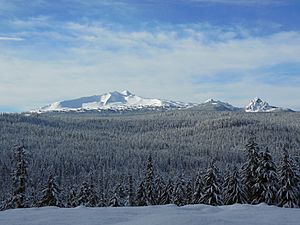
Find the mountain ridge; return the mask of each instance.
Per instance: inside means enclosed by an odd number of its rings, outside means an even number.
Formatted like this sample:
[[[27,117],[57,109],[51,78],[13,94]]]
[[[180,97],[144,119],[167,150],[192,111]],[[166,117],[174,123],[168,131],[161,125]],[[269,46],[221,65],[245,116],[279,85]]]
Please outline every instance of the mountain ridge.
[[[95,111],[112,110],[116,111],[137,110],[143,109],[147,110],[160,109],[186,109],[191,108],[196,110],[209,111],[234,111],[232,112],[242,111],[251,113],[268,112],[294,112],[291,109],[273,106],[257,97],[251,100],[249,104],[244,108],[237,107],[225,102],[219,100],[209,99],[202,103],[187,103],[179,101],[175,101],[152,98],[143,98],[127,90],[125,90],[120,92],[116,91],[106,93],[99,95],[95,95],[84,97],[68,100],[58,101],[40,108],[31,110],[30,113],[62,112],[76,112]]]

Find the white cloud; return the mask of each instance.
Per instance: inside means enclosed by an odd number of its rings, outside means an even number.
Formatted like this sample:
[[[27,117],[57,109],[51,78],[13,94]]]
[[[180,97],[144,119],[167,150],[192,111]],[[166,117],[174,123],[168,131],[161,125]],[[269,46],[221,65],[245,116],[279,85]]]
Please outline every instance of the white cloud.
[[[191,2],[208,3],[224,4],[241,5],[262,5],[279,4],[284,4],[288,3],[288,1],[282,0],[186,0]]]
[[[15,37],[10,37],[0,36],[0,41],[23,41],[24,39],[23,38]]]
[[[63,25],[64,33],[60,33],[59,41],[68,40],[68,46],[63,48],[60,52],[49,52],[33,48],[21,53],[20,49],[14,50],[8,48],[0,54],[0,105],[6,106],[13,106],[17,105],[24,109],[41,106],[53,101],[117,90],[129,89],[140,95],[148,97],[159,97],[187,101],[200,102],[211,97],[228,101],[241,106],[247,104],[249,99],[257,95],[270,99],[271,103],[286,104],[300,108],[296,100],[284,101],[283,96],[300,96],[300,88],[283,86],[279,84],[270,84],[258,82],[256,78],[260,76],[258,68],[287,63],[300,63],[300,32],[284,32],[262,37],[256,37],[246,30],[241,28],[231,28],[226,30],[209,26],[188,25],[179,27],[158,28],[153,31],[127,31],[100,24],[88,24],[68,23]],[[229,76],[227,71],[233,71],[241,74],[239,79],[230,83],[216,83],[194,82],[194,78],[213,77],[217,74],[227,72],[224,76]],[[34,36],[46,37],[46,34],[34,32]],[[258,71],[256,75],[251,74],[252,70]],[[38,58],[43,53],[43,59]],[[44,58],[49,54],[49,60]],[[49,35],[48,39],[55,38]],[[32,56],[26,58],[26,54]]]

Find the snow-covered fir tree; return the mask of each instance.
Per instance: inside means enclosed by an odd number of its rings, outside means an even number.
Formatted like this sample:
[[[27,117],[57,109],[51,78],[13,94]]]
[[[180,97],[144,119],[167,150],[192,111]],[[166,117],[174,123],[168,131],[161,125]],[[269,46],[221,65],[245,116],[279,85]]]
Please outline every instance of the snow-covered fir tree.
[[[182,206],[186,204],[186,187],[185,189],[186,184],[185,180],[181,176],[178,180],[175,186],[173,193],[173,203],[177,205],[178,206]]]
[[[294,164],[287,151],[285,150],[280,164],[279,173],[279,183],[280,187],[277,194],[278,204],[281,207],[294,208],[298,208],[300,205],[299,206],[300,192],[300,178],[297,169]]]
[[[146,184],[145,188],[147,199],[147,205],[154,205],[156,204],[155,200],[154,191],[154,176],[153,165],[152,158],[151,154],[150,154],[147,161],[147,165],[146,180],[145,184]]]
[[[109,202],[109,206],[112,207],[120,207],[118,196],[116,192],[115,192]]]
[[[164,187],[161,198],[161,203],[162,205],[171,204],[172,202],[173,188],[174,190],[173,184],[171,180],[169,180],[167,184]]]
[[[107,201],[105,196],[104,183],[104,172],[102,168],[100,175],[99,188],[99,196],[98,207],[106,207],[107,205]]]
[[[201,203],[215,206],[223,204],[222,189],[221,181],[219,177],[218,171],[215,165],[214,161],[213,161],[207,170],[203,178],[203,184],[204,182],[203,189],[203,194],[200,199]]]
[[[37,205],[40,207],[47,206],[62,206],[60,199],[60,190],[53,175],[50,175],[48,179],[47,186],[42,192],[43,192],[43,196],[41,200],[39,201]]]
[[[15,169],[13,173],[13,177],[14,189],[12,197],[5,203],[3,207],[4,209],[13,208],[22,208],[26,207],[26,190],[27,174],[28,176],[27,170],[28,166],[27,157],[27,152],[24,146],[22,145],[23,146],[19,146],[14,149],[14,159]]]
[[[154,183],[155,184],[154,188],[155,188],[154,192],[155,202],[157,205],[162,205],[163,200],[163,196],[164,192],[165,184],[161,176],[156,176]]]
[[[135,196],[133,186],[133,179],[131,175],[128,178],[128,182],[127,199],[125,205],[126,206],[135,206]]]
[[[256,170],[256,175],[255,182],[253,186],[253,198],[252,203],[254,204],[263,203],[263,202],[270,205],[275,204],[276,204],[276,196],[278,189],[278,178],[275,164],[270,153],[267,148],[266,152],[261,152],[261,154],[260,159],[258,163],[258,167]]]
[[[70,207],[75,207],[79,205],[77,201],[77,196],[76,189],[73,187],[72,187],[69,192],[67,202],[67,206]]]
[[[234,171],[230,173],[225,177],[224,186],[224,203],[225,205],[229,205],[238,203],[243,204],[247,203],[247,196],[243,189],[243,187],[241,183],[238,171],[238,170],[236,167],[232,170]]]
[[[242,171],[241,178],[243,186],[244,189],[247,194],[247,201],[248,203],[252,203],[254,198],[253,187],[255,183],[255,180],[257,176],[257,171],[259,160],[260,160],[259,155],[259,150],[258,145],[255,141],[255,139],[252,135],[251,139],[250,137],[246,146],[246,161],[242,166]]]
[[[76,202],[80,205],[86,206],[89,207],[94,207],[98,205],[98,197],[97,195],[93,184],[89,184],[88,182],[84,181],[81,186],[80,190],[77,196],[77,200]]]
[[[136,195],[135,202],[137,206],[146,206],[147,204],[147,197],[144,185],[144,182],[142,181],[139,186],[137,190]]]
[[[202,178],[200,174],[201,173],[197,173],[197,174],[194,184],[194,188],[193,199],[192,203],[195,204],[200,204],[200,199],[203,193],[202,194],[203,185]]]
[[[118,200],[118,204],[121,206],[124,206],[125,205],[127,200],[127,196],[126,191],[123,185],[123,183],[119,183],[115,188],[115,192],[117,196]]]
[[[193,189],[191,181],[188,181],[186,185],[186,198],[185,203],[188,204],[192,204],[193,202]]]

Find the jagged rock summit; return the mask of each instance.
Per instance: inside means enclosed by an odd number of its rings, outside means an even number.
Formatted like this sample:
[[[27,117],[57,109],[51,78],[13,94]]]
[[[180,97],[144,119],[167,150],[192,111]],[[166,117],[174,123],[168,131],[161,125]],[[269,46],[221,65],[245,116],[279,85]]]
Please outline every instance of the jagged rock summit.
[[[245,108],[245,112],[292,112],[293,110],[286,108],[278,107],[269,105],[267,102],[262,100],[258,97],[257,97],[250,101],[250,102]]]
[[[235,112],[239,111],[250,112],[293,112],[293,110],[285,108],[273,106],[270,105],[266,102],[257,97],[252,100],[245,108],[236,107],[226,102],[218,101],[220,100],[209,99],[201,104],[191,103],[187,103],[176,101],[165,100],[153,98],[144,98],[136,95],[128,90],[120,92],[117,91],[105,93],[101,95],[96,95],[74,99],[55,102],[49,105],[29,111],[32,113],[61,112],[77,112],[96,111],[111,110],[115,111],[134,110],[144,110],[167,109],[179,109],[192,108],[193,110],[208,111],[231,111]]]

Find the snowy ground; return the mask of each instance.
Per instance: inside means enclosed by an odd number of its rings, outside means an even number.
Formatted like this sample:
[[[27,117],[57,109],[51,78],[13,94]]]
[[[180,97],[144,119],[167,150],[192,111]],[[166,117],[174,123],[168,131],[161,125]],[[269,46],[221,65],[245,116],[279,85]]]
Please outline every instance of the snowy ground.
[[[203,225],[292,225],[300,225],[300,209],[286,209],[263,205],[256,206],[246,205],[238,205],[217,207],[202,205],[198,205],[179,207],[172,205],[160,206],[121,208],[91,208],[79,207],[71,209],[62,209],[54,207],[35,208],[27,209],[17,209],[0,212],[0,225],[118,225]]]

